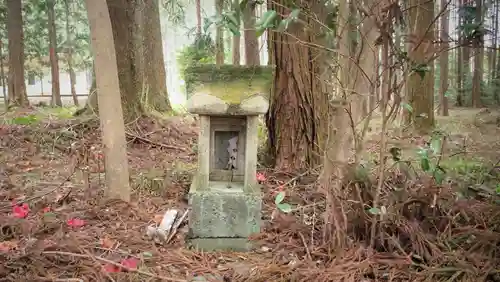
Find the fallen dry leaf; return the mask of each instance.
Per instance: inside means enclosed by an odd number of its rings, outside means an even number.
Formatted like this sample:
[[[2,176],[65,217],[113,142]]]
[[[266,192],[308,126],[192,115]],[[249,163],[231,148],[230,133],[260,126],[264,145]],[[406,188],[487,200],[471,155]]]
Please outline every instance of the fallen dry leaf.
[[[16,240],[12,240],[10,241],[6,241],[0,242],[0,252],[8,252],[18,247],[18,241]]]

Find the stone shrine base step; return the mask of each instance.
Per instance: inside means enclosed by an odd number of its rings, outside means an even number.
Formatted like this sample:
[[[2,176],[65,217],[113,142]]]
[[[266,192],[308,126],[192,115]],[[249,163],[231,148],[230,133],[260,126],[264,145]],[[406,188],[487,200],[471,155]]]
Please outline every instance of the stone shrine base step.
[[[246,238],[197,238],[195,239],[188,239],[188,244],[193,248],[197,250],[209,252],[216,251],[226,251],[245,252],[250,251],[253,247],[251,242]]]
[[[261,211],[262,199],[260,191],[256,193],[252,193],[244,192],[242,184],[232,183],[230,189],[227,182],[216,182],[210,181],[208,189],[201,189],[196,186],[197,181],[193,181],[188,197],[189,205],[191,207],[188,236],[193,246],[205,250],[218,250],[233,249],[246,250],[250,247],[247,238],[253,234],[260,232],[261,222]]]

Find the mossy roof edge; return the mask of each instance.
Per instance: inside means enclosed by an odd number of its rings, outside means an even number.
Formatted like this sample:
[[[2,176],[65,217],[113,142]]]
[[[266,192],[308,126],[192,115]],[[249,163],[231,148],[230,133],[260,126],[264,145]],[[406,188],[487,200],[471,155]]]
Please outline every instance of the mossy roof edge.
[[[273,78],[274,66],[246,66],[226,65],[205,64],[199,65],[190,66],[185,69],[185,80],[187,84],[199,82],[203,82],[207,83],[212,82],[239,80],[272,80]]]

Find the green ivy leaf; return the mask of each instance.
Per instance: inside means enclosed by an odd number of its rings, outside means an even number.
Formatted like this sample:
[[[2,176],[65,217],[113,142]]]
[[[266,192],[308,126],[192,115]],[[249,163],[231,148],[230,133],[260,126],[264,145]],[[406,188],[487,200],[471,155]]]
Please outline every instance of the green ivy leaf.
[[[277,17],[277,12],[273,10],[267,10],[262,16],[262,17],[257,24],[257,26],[259,26],[265,29],[272,27],[274,22]]]
[[[283,192],[279,192],[276,196],[275,200],[275,204],[278,205],[284,200],[285,196],[285,192],[281,191]]]
[[[430,147],[434,154],[439,154],[441,150],[442,145],[441,141],[443,141],[438,137],[434,137],[431,141]]]
[[[284,203],[282,204],[278,204],[277,206],[279,210],[285,213],[290,213],[292,210],[292,208],[290,204]]]
[[[422,170],[426,172],[428,172],[430,169],[430,162],[428,158],[424,157],[422,157],[420,162]]]
[[[436,184],[441,185],[443,183],[445,176],[445,174],[443,170],[436,168],[436,170],[434,172],[434,179],[436,183]]]
[[[407,103],[401,103],[401,106],[407,110],[408,112],[412,113],[413,111],[413,109],[411,105]]]
[[[376,208],[377,207],[373,207],[369,209],[368,212],[373,215],[377,215],[381,213],[380,209]]]

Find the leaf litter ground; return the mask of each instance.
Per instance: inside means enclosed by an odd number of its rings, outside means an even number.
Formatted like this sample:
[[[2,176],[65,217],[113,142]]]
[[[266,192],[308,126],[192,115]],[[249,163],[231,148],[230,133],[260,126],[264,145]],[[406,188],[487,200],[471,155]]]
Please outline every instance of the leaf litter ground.
[[[255,236],[256,251],[251,253],[202,253],[185,247],[186,226],[182,224],[169,244],[158,244],[144,236],[146,227],[157,221],[168,208],[187,210],[185,196],[195,167],[197,123],[190,117],[175,117],[161,122],[143,119],[128,125],[128,154],[134,191],[132,203],[103,201],[103,169],[99,125],[96,120],[60,120],[49,115],[27,125],[0,125],[0,281],[346,281],[500,281],[499,242],[500,210],[496,193],[476,193],[468,197],[457,198],[457,190],[472,188],[475,180],[467,177],[468,187],[459,187],[452,181],[445,185],[437,186],[424,177],[410,178],[396,168],[388,171],[382,201],[387,211],[378,221],[375,249],[367,248],[373,215],[367,212],[373,197],[371,191],[376,180],[371,177],[351,182],[342,192],[342,208],[349,223],[343,231],[348,237],[347,248],[334,250],[324,233],[325,197],[315,182],[318,171],[310,171],[295,175],[269,170],[261,170],[261,179],[264,186],[264,227],[262,233]],[[286,191],[285,201],[294,207],[292,215],[276,212],[274,197],[279,191]],[[27,111],[3,116],[6,121],[31,114]],[[483,133],[481,138],[489,137],[488,148],[494,151],[493,137]],[[490,124],[485,133],[497,133],[496,124]],[[488,184],[496,181],[496,175],[490,175]]]

